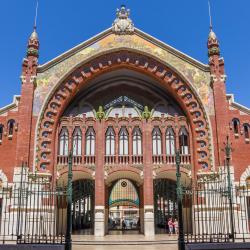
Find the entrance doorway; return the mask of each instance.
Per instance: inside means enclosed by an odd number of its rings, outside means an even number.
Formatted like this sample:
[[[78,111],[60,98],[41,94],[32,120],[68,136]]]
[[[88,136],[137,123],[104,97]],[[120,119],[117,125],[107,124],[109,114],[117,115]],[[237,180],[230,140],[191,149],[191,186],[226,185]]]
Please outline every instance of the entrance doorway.
[[[155,179],[154,182],[154,200],[155,222],[155,232],[159,234],[162,233],[167,233],[169,232],[168,223],[167,223],[170,218],[173,219],[171,220],[177,219],[177,201],[176,186],[176,182],[172,180],[166,179]]]
[[[93,180],[81,179],[83,180],[78,180],[73,182],[72,184],[73,189],[72,196],[72,233],[75,234],[93,234],[94,226],[94,195],[95,185]]]
[[[115,181],[114,181],[109,189],[108,202],[108,230],[109,234],[132,234],[139,233],[141,225],[140,214],[140,206],[139,189],[137,185],[132,181],[128,179],[120,179]]]

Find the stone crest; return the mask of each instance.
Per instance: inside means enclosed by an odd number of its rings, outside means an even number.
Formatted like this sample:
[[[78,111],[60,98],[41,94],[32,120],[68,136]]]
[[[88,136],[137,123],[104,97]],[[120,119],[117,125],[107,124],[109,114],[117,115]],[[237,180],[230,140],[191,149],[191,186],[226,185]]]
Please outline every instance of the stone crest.
[[[125,5],[122,5],[120,9],[117,9],[116,16],[116,18],[112,26],[112,28],[113,32],[120,35],[131,34],[134,32],[134,25],[131,19],[129,18],[130,14],[130,10],[128,9],[126,9]]]

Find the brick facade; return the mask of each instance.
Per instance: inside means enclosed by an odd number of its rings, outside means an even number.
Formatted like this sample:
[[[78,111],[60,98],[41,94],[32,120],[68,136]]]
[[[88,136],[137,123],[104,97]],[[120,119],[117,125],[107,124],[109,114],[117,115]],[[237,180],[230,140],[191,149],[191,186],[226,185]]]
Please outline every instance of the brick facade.
[[[196,87],[181,74],[180,70],[176,68],[167,61],[163,62],[157,55],[153,57],[140,51],[125,48],[113,51],[104,51],[98,56],[85,60],[74,69],[70,68],[68,73],[58,85],[48,90],[39,115],[34,113],[34,92],[36,88],[36,78],[42,71],[42,66],[38,66],[38,56],[39,42],[35,30],[29,39],[27,55],[23,63],[21,96],[17,98],[11,105],[0,109],[0,123],[3,127],[2,139],[0,145],[0,167],[7,177],[9,182],[12,182],[14,168],[27,163],[30,169],[45,172],[49,172],[56,178],[59,170],[57,169],[58,127],[64,112],[79,92],[83,91],[96,78],[119,69],[127,69],[143,74],[157,82],[161,91],[168,93],[178,104],[185,113],[188,123],[188,129],[190,133],[191,169],[191,175],[194,179],[198,172],[214,171],[224,164],[224,154],[223,149],[226,136],[229,135],[234,149],[232,156],[232,162],[235,172],[235,177],[238,181],[242,174],[250,165],[250,146],[244,126],[250,125],[250,110],[234,102],[233,97],[226,95],[224,66],[224,61],[220,57],[218,41],[214,33],[210,32],[208,41],[209,57],[209,65],[204,66],[209,72],[211,79],[210,84],[213,100],[210,104],[215,111],[208,114],[206,105],[197,93]],[[152,162],[152,153],[151,134],[152,127],[155,123],[163,127],[166,118],[152,119],[143,118],[137,123],[142,127],[143,141],[143,151],[144,205],[152,205],[153,190],[152,186],[153,172],[159,173],[170,170],[172,166],[166,162],[156,170]],[[104,140],[97,140],[96,148],[94,177],[96,181],[95,188],[98,194],[95,198],[96,205],[105,207],[105,172],[104,165],[105,145]],[[94,124],[97,138],[104,138],[107,122],[93,118],[94,120],[89,119],[86,123]],[[134,171],[138,176],[140,172],[131,165],[119,166],[119,170]],[[88,175],[93,175],[93,171],[86,167],[73,166],[76,172],[80,169]],[[15,120],[13,135],[9,135],[8,121]],[[238,133],[235,133],[233,120],[238,119],[239,123]],[[132,127],[135,120],[128,118],[128,125]],[[113,119],[112,122],[116,123],[120,119]],[[182,169],[183,173],[188,173],[187,169]],[[183,59],[188,60],[186,55],[182,55]],[[48,146],[43,148],[45,141]],[[108,32],[112,35],[112,29]],[[59,174],[63,175],[64,170]],[[202,67],[197,64],[197,68]],[[103,37],[107,36],[106,32]],[[84,118],[81,122],[85,122]]]

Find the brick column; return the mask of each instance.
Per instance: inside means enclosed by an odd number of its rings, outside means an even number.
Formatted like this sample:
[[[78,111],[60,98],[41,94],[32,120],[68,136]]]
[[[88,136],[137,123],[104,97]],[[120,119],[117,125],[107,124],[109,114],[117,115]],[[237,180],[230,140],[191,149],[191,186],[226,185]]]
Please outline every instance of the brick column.
[[[96,132],[96,159],[95,180],[95,223],[94,232],[95,236],[104,236],[105,234],[105,193],[104,172],[104,150],[105,146],[104,139],[104,122],[102,119],[101,121],[97,121],[95,134]]]
[[[154,217],[154,209],[153,188],[153,179],[152,158],[152,128],[149,119],[148,121],[144,120],[143,123],[143,155],[144,177],[144,187],[143,191],[144,195],[144,232],[145,236],[151,236],[155,234]]]

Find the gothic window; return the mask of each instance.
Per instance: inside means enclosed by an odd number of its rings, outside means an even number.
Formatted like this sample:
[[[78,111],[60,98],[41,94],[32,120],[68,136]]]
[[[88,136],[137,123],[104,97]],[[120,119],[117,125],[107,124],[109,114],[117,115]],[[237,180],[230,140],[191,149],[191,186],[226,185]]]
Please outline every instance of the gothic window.
[[[179,132],[179,140],[180,148],[180,152],[182,155],[186,155],[189,154],[189,150],[188,137],[188,133],[185,127],[183,126],[182,126]]]
[[[249,124],[244,124],[243,127],[244,131],[244,135],[245,139],[249,139],[249,131],[250,127]]]
[[[160,127],[155,127],[153,130],[152,134],[153,146],[153,155],[161,155],[162,153],[162,137],[161,132],[159,128]]]
[[[73,133],[73,154],[74,156],[78,156],[82,154],[82,133],[79,127],[76,127]]]
[[[67,128],[63,127],[60,133],[59,138],[59,155],[63,156],[67,156],[68,154],[69,140],[69,136]]]
[[[86,155],[89,156],[95,155],[95,132],[93,128],[94,127],[89,127],[86,133]]]
[[[140,130],[139,127],[135,127],[137,128],[134,128],[133,133],[133,155],[142,155],[142,135]]]
[[[108,127],[107,131],[106,132],[106,155],[114,155],[115,153],[115,133],[112,127]]]
[[[128,155],[128,133],[126,128],[124,127],[122,127],[119,133],[119,155]]]
[[[3,126],[4,125],[0,124],[0,141],[2,141],[3,135]]]
[[[175,135],[174,131],[172,127],[169,127],[166,132],[166,154],[169,155],[174,155],[175,153]]]
[[[11,120],[8,121],[8,135],[11,136],[13,135],[15,122],[12,118]]]
[[[232,121],[233,128],[234,134],[239,134],[239,127],[240,123],[238,119],[234,118]]]

